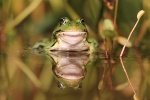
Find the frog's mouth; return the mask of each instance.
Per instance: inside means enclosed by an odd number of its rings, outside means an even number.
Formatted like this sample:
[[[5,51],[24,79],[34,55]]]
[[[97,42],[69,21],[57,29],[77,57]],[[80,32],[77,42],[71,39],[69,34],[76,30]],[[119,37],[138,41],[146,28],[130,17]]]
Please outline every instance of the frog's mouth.
[[[87,35],[86,32],[78,32],[72,31],[74,32],[60,32],[57,36],[58,39],[61,39],[59,40],[67,43],[70,44],[76,44],[81,42],[85,40]]]

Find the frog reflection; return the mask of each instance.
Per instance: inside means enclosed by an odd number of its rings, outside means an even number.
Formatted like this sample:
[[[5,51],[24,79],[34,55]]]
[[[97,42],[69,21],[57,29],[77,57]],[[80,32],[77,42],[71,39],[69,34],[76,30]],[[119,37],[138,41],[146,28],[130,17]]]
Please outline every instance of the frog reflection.
[[[48,40],[43,40],[39,42],[38,42],[32,47],[34,51],[35,51],[39,54],[43,53],[47,55],[52,59],[53,65],[53,71],[56,77],[60,83],[59,86],[61,86],[63,88],[66,86],[70,87],[74,87],[79,88],[82,80],[85,76],[86,72],[85,66],[88,62],[90,57],[93,53],[97,53],[99,50],[98,46],[98,42],[94,39],[89,37],[88,34],[85,24],[83,19],[78,19],[72,20],[72,21],[65,17],[63,18],[61,18],[61,19],[57,26],[52,33],[52,35],[50,41]]]
[[[55,51],[55,53],[50,53],[50,58],[51,56],[53,66],[52,67],[53,72],[55,76],[58,81],[58,87],[61,88],[72,87],[76,89],[81,88],[81,85],[82,81],[84,78],[86,74],[86,69],[85,65],[87,64],[90,59],[90,55],[86,53],[80,52],[65,52]]]

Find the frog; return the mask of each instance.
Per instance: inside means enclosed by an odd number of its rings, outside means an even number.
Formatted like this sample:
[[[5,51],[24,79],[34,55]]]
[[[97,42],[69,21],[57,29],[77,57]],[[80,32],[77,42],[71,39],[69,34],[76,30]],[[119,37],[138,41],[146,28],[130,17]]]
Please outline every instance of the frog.
[[[88,53],[97,52],[98,43],[97,42],[95,39],[91,38],[88,36],[88,32],[84,21],[83,19],[79,18],[76,19],[71,21],[69,18],[65,17],[64,17],[60,19],[60,21],[52,33],[51,39],[49,43],[48,42],[44,49],[47,51],[51,51],[49,52],[56,51],[73,51],[78,52],[87,51]]]
[[[92,65],[96,60],[97,56],[96,56],[99,49],[98,48],[98,42],[94,39],[90,37],[86,27],[86,25],[83,19],[79,18],[72,20],[68,19],[70,18],[64,17],[60,19],[60,21],[52,33],[50,41],[44,40],[41,41],[37,43],[33,46],[34,50],[36,50],[37,53],[44,53],[50,60],[52,64],[52,69],[54,74],[58,80],[58,86],[61,88],[70,87],[77,88],[75,89],[80,88],[82,82],[80,82],[84,79],[86,72],[86,67],[84,66]]]
[[[62,89],[69,88],[78,89],[82,88],[82,83],[86,76],[88,67],[94,66],[96,61],[99,59],[95,58],[99,56],[92,53],[93,54],[88,54],[85,52],[69,52],[57,51],[53,51],[53,53],[51,53],[48,55],[47,56],[49,59],[51,63],[52,67],[52,71],[55,78],[56,79],[58,88]]]

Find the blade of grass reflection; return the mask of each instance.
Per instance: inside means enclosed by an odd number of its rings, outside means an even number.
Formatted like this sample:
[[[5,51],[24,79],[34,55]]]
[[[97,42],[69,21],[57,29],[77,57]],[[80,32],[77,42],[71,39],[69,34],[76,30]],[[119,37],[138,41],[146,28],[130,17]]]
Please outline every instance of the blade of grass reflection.
[[[46,61],[45,67],[44,65],[41,73],[40,76],[39,80],[40,79],[42,85],[42,89],[46,92],[47,92],[52,83],[54,77],[53,76],[52,69],[50,72],[50,70],[52,66],[50,62],[48,61]]]
[[[141,54],[138,49],[134,49],[134,53],[137,60],[138,66],[140,69],[141,74],[141,78],[140,82],[139,89],[138,93],[140,98],[145,99],[146,99],[147,95],[146,97],[147,92],[146,92],[148,88],[148,87],[150,84],[149,74],[150,70],[149,68],[150,64],[147,58],[143,58],[141,55]]]
[[[144,98],[146,93],[148,83],[147,85],[147,83],[146,79],[143,78],[141,81],[140,85],[140,89],[139,94],[140,98]]]
[[[25,73],[34,84],[37,88],[41,88],[41,82],[40,82],[38,78],[37,80],[37,78],[33,72],[27,67],[28,66],[23,63],[23,62],[16,58],[16,60],[14,57],[14,60],[17,66],[18,67]]]
[[[123,83],[119,85],[118,84],[115,88],[115,90],[119,91],[123,90],[128,87],[129,83],[128,82],[124,82],[126,83]]]
[[[10,83],[11,85],[10,80],[7,64],[6,59],[6,55],[0,55],[0,96],[0,100],[4,100],[6,99],[1,99],[2,98],[6,98],[8,95],[7,91],[10,89]]]
[[[87,67],[87,73],[83,82],[82,93],[81,100],[90,100],[92,97],[93,99],[93,97],[95,93],[95,89],[97,89],[97,84],[95,84],[99,82],[97,82],[98,80],[97,81],[98,77],[96,70],[97,72],[96,68],[92,68],[96,66],[92,65],[90,65],[85,67]]]
[[[36,93],[33,100],[47,100],[45,94],[43,92],[40,92]]]
[[[149,91],[150,81],[150,77],[149,79],[150,75],[149,72],[150,74],[150,61],[148,59],[144,59],[143,64],[145,70],[144,75],[144,77],[141,82],[142,82],[140,89],[140,93],[139,93],[141,98],[146,99],[148,96],[149,98]]]
[[[10,79],[7,65],[6,56],[2,56],[5,58],[0,59],[1,61],[0,62],[2,62],[1,64],[0,71],[1,74],[3,73],[2,70],[3,72],[2,68],[4,68],[5,77],[6,77],[8,84],[9,87],[10,83]],[[1,75],[0,76],[1,78]]]

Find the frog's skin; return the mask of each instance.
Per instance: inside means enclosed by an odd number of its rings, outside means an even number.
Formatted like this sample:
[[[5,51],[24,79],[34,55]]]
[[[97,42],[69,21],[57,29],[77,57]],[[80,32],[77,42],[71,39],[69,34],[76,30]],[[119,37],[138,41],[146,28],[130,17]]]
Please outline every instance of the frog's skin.
[[[82,19],[78,19],[71,21],[67,18],[65,16],[63,19],[62,17],[59,23],[55,29],[52,34],[52,38],[50,42],[51,43],[49,43],[45,46],[45,50],[52,51],[89,51],[89,53],[93,52],[97,52],[97,48],[98,44],[94,39],[88,37],[88,33],[84,23],[84,20]]]
[[[84,23],[84,20],[82,19],[78,19],[71,21],[67,18],[62,18],[57,26],[53,32],[52,35],[51,41],[43,40],[37,43],[33,46],[33,50],[34,50],[39,54],[43,53],[47,55],[49,57],[53,67],[52,68],[55,75],[59,82],[59,84],[61,88],[70,87],[79,88],[81,84],[81,82],[85,76],[86,72],[86,70],[85,66],[88,65],[92,64],[95,61],[96,57],[92,55],[95,55],[94,51],[95,52],[97,52],[98,45],[97,41],[93,39],[88,37],[88,33]],[[84,51],[86,52],[81,52]]]

